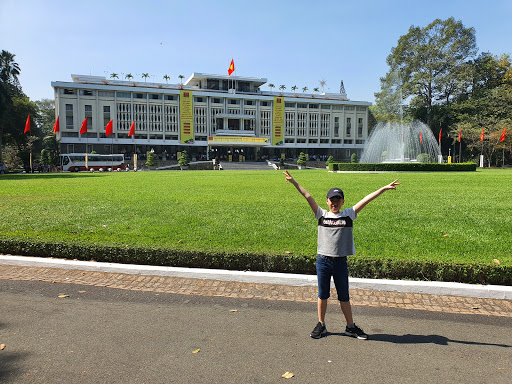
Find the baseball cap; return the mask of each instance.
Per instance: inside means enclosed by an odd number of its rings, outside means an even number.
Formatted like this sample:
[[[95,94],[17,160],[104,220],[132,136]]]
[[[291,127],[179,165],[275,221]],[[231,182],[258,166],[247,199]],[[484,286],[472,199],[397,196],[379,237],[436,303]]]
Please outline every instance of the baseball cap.
[[[342,190],[339,188],[332,188],[328,191],[327,196],[328,199],[335,197],[339,197],[338,198],[344,199],[344,195]]]

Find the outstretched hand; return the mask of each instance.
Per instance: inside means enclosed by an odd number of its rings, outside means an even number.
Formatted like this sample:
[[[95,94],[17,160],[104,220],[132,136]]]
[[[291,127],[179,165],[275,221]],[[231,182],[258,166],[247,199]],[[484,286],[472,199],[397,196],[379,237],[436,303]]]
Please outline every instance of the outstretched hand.
[[[286,176],[285,180],[289,182],[292,182],[294,179],[293,178],[287,170],[286,170],[282,172],[284,173],[283,174]]]
[[[397,181],[400,179],[397,179],[392,182],[384,187],[382,188],[385,190],[396,190],[396,186],[401,184],[401,183]]]

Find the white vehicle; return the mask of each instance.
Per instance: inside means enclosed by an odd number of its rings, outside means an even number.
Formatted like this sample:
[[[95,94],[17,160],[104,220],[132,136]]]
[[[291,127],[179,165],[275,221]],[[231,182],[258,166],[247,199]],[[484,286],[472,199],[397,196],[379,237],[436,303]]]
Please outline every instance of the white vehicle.
[[[86,154],[82,153],[72,153],[68,154],[60,154],[60,162],[63,171],[68,171],[72,172],[85,171],[92,168],[97,169],[102,168],[106,169],[110,168],[115,171],[120,170],[124,170],[126,167],[124,161],[124,154],[118,154],[105,155],[95,154],[87,154],[87,165],[86,162]]]

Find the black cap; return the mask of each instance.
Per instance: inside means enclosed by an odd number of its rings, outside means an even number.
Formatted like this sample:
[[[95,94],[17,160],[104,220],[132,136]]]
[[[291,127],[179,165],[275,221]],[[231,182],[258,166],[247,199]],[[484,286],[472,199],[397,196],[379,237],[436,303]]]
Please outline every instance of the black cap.
[[[344,195],[342,190],[339,188],[332,188],[328,191],[327,196],[328,199],[335,197],[339,197],[338,198],[344,199]]]

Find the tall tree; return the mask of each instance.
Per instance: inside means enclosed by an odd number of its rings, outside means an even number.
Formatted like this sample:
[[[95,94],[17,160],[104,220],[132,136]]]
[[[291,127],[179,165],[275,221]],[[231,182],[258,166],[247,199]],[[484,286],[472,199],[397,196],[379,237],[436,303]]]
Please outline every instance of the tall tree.
[[[393,47],[387,61],[391,72],[398,72],[403,82],[401,89],[404,98],[417,98],[427,109],[427,123],[430,123],[432,115],[432,107],[436,102],[450,100],[462,89],[467,82],[467,70],[460,70],[465,67],[465,63],[475,55],[477,51],[474,28],[465,28],[461,21],[456,21],[453,17],[446,20],[436,19],[426,27],[411,26],[408,33],[400,37],[397,46]]]

